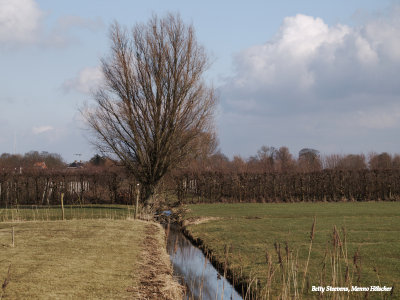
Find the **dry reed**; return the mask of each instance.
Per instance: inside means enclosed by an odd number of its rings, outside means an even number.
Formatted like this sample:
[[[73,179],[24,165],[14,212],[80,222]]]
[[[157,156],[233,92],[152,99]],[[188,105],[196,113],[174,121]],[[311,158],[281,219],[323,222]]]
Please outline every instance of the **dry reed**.
[[[322,286],[345,287],[349,287],[349,292],[343,291],[327,293],[317,292],[310,293],[310,279],[308,275],[313,242],[316,234],[316,220],[315,216],[310,232],[310,238],[308,248],[308,254],[304,265],[300,264],[298,252],[290,248],[286,241],[283,247],[278,241],[274,243],[276,261],[270,251],[266,247],[264,260],[266,267],[266,277],[262,288],[260,288],[258,277],[252,274],[247,278],[247,287],[244,296],[244,300],[257,299],[263,299],[298,300],[314,298],[321,299],[343,300],[346,299],[369,299],[369,293],[351,291],[351,286],[362,283],[362,261],[360,247],[356,250],[352,258],[352,264],[348,257],[347,233],[344,227],[340,233],[335,225],[333,228],[331,238],[326,248],[322,262],[320,271],[314,274],[319,280],[318,285]],[[379,286],[381,283],[378,269],[374,267],[374,271],[378,279]],[[381,293],[382,300],[385,296]]]

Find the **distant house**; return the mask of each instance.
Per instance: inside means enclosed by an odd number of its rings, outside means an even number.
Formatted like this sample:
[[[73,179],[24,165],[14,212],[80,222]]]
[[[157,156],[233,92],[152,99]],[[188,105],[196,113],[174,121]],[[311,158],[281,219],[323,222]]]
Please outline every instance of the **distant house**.
[[[81,162],[74,161],[74,162],[68,165],[67,169],[79,169],[83,168],[84,164],[80,161]]]
[[[38,162],[34,163],[33,167],[36,169],[47,169],[47,167],[45,163],[46,162]]]

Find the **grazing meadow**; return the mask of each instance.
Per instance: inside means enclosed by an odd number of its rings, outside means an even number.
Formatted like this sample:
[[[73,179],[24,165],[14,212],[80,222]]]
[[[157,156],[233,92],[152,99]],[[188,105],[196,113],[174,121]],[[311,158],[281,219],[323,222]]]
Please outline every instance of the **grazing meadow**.
[[[245,280],[244,295],[249,297],[266,298],[279,296],[299,297],[305,299],[322,296],[329,299],[339,295],[335,293],[322,293],[312,290],[312,286],[360,287],[379,286],[394,287],[391,292],[355,292],[349,294],[354,298],[380,299],[384,297],[399,297],[400,275],[400,202],[372,202],[348,203],[314,203],[232,204],[209,204],[189,205],[185,223],[187,232],[195,240],[226,269],[231,272],[230,277],[238,285]]]

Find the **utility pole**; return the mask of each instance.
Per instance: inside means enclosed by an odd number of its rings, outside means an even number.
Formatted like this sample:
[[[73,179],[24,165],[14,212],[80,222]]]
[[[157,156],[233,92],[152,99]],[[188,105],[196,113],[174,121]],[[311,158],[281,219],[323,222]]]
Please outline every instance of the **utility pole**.
[[[13,148],[13,153],[15,156],[16,152],[16,142],[17,144],[16,139],[16,131],[14,131],[14,135]]]

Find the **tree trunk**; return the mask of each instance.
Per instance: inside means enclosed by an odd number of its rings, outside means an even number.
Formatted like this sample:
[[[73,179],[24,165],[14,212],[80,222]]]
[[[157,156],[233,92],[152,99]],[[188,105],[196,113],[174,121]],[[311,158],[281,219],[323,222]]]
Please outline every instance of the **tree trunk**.
[[[141,194],[142,194],[142,200],[145,207],[150,206],[148,205],[152,204],[152,199],[154,195],[156,188],[156,184],[150,183],[152,184],[147,183],[146,184],[142,184],[143,190]]]

